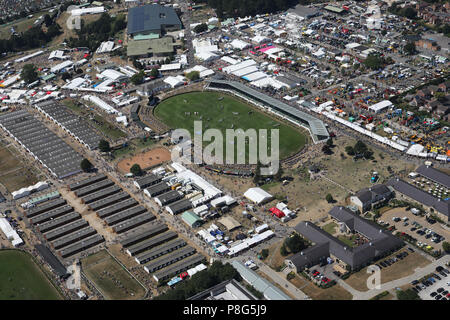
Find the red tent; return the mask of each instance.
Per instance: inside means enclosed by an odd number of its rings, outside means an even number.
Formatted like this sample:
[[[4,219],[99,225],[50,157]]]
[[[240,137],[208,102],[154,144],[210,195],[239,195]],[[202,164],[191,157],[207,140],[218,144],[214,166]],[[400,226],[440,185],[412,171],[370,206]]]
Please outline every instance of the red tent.
[[[278,216],[276,217],[281,218],[285,216],[285,214],[281,211],[275,207],[268,209],[273,213],[271,214]]]

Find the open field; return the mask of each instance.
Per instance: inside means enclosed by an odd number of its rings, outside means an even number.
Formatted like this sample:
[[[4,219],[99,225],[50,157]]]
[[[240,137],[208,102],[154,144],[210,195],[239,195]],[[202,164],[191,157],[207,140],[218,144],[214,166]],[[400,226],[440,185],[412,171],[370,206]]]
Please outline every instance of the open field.
[[[126,173],[130,172],[130,168],[135,164],[137,164],[143,169],[149,168],[165,162],[171,160],[171,153],[167,149],[160,147],[161,148],[156,148],[143,153],[138,154],[130,158],[122,160],[118,163],[118,168],[122,173]]]
[[[417,252],[412,253],[408,251],[409,255],[402,260],[399,260],[390,266],[381,269],[381,284],[405,277],[413,273],[416,268],[423,267],[431,263],[423,256]],[[367,291],[368,289],[366,284],[370,273],[367,273],[367,268],[363,268],[363,269],[356,273],[351,275],[345,282],[355,289],[361,291]],[[407,249],[403,249],[390,256],[382,259],[379,261],[383,261],[391,257],[395,257],[395,255],[402,251],[404,251]]]
[[[31,256],[24,252],[16,250],[2,250],[0,253],[0,300],[60,300],[61,297],[57,290],[50,282],[45,275],[33,261]]]
[[[62,102],[66,106],[74,113],[78,115],[83,116],[87,122],[105,137],[112,140],[116,140],[127,136],[125,132],[124,132],[108,121],[103,117],[85,107],[78,105],[75,101],[70,99],[67,99]]]
[[[316,286],[316,285],[300,276],[301,275],[296,274],[295,278],[291,279],[290,282],[294,284],[298,288],[306,294],[313,300],[350,300],[353,298],[352,294],[345,290],[344,288],[337,284],[329,288],[324,289]]]
[[[190,132],[192,139],[194,134],[194,121],[203,121],[202,130],[205,131],[210,128],[219,129],[225,137],[225,129],[241,129],[245,130],[250,129],[279,129],[279,142],[280,158],[282,159],[298,152],[307,142],[307,136],[302,132],[276,120],[268,116],[230,96],[221,93],[211,92],[194,92],[174,96],[162,101],[154,111],[156,117],[172,128],[181,128],[186,129]],[[268,131],[268,146],[270,151],[270,134]],[[224,154],[227,151],[224,145]],[[204,146],[209,145],[205,141]]]
[[[7,147],[0,145],[0,183],[4,185],[6,189],[10,192],[16,191],[23,187],[29,186],[38,182],[38,178],[36,176],[29,167],[25,167],[22,162],[15,157]]]
[[[145,289],[118,263],[116,261],[107,251],[103,250],[81,260],[83,271],[86,275],[105,296],[106,299],[115,300],[122,300],[139,299],[143,297],[145,293]]]

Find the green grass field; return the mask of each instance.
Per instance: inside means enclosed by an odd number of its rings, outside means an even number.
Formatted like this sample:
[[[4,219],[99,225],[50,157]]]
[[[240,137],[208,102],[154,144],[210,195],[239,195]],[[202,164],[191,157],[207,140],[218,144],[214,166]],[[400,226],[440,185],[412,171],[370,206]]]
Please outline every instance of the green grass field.
[[[45,275],[34,262],[29,254],[16,250],[2,250],[0,253],[0,300],[60,300],[61,297],[57,290],[50,282]]]
[[[225,135],[226,129],[268,129],[269,143],[270,145],[270,129],[279,129],[279,138],[280,158],[283,159],[299,151],[307,142],[307,137],[303,132],[270,117],[242,102],[228,95],[222,93],[210,92],[196,92],[183,94],[168,98],[160,103],[154,111],[156,117],[173,129],[180,128],[186,129],[190,131],[192,138],[194,133],[194,121],[203,121],[203,132],[211,128],[218,128]],[[210,142],[204,142],[203,147],[207,146]],[[224,146],[224,155],[227,149]],[[185,112],[191,112],[187,116]],[[195,116],[194,112],[199,112]]]
[[[139,299],[143,297],[145,293],[145,290],[107,251],[103,250],[85,258],[81,261],[83,270],[87,277],[99,288],[106,299],[115,300]]]

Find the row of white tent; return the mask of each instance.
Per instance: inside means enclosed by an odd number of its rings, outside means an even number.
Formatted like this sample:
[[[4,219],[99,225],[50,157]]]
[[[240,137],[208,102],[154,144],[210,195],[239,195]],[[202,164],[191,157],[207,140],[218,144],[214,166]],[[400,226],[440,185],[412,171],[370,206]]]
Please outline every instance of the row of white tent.
[[[49,185],[47,182],[43,181],[42,181],[28,187],[25,187],[11,193],[11,194],[15,200],[29,195],[32,193],[40,191],[45,189],[49,187]]]
[[[23,242],[23,241],[18,234],[12,227],[6,218],[2,217],[0,219],[0,229],[5,235],[7,239],[11,241],[12,245],[16,247],[24,243]]]

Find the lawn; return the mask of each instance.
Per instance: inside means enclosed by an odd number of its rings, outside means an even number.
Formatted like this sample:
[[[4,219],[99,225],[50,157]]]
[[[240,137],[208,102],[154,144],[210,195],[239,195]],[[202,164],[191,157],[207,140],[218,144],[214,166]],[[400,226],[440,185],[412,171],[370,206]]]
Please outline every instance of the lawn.
[[[24,252],[16,250],[2,250],[0,253],[0,300],[60,300],[61,296],[57,290],[50,282],[45,275],[34,262],[31,256]]]
[[[85,274],[95,285],[102,293],[106,299],[113,300],[122,300],[139,299],[143,297],[145,293],[145,289],[106,251],[104,250],[84,258],[81,262],[83,271]]]
[[[26,17],[1,25],[0,26],[0,39],[10,39],[11,35],[11,27],[14,27],[15,31],[20,34],[20,33],[24,32],[33,26],[35,21],[42,15],[43,15],[49,12],[42,11],[37,13],[31,14],[34,16],[31,18]]]
[[[38,179],[32,169],[24,166],[22,162],[21,162],[13,155],[9,149],[1,145],[0,146],[0,183],[4,185],[6,189],[10,192],[16,191],[23,187],[29,186],[38,182]]]
[[[144,142],[144,138],[137,138],[128,142],[128,145],[119,149],[112,151],[112,155],[113,154],[115,159],[118,160],[122,159],[126,156],[128,156],[133,153],[134,154],[135,154],[142,150],[155,144],[154,140],[147,138]]]
[[[335,234],[336,230],[337,224],[333,222],[329,222],[331,223],[326,224],[322,229],[330,234]]]
[[[344,243],[350,247],[355,247],[358,246],[354,244],[354,240],[355,241],[357,236],[355,235],[350,236],[346,236],[340,235],[342,236],[338,236],[338,239],[342,241]]]
[[[307,137],[304,132],[281,122],[238,100],[228,95],[222,93],[210,92],[194,92],[179,95],[169,98],[161,102],[154,110],[155,116],[172,128],[181,128],[189,130],[193,139],[194,135],[194,121],[203,121],[202,127],[203,133],[210,128],[215,128],[220,130],[225,138],[225,129],[241,129],[245,130],[250,129],[279,129],[279,140],[280,158],[283,159],[299,151],[307,142]],[[270,149],[270,131],[268,131],[268,146]],[[206,146],[210,143],[205,141],[202,145]],[[224,154],[227,149],[224,145]]]
[[[417,252],[412,253],[404,249],[399,251],[388,257],[381,259],[379,262],[383,261],[389,258],[393,257],[400,252],[406,251],[410,254],[402,260],[399,260],[390,266],[381,269],[381,284],[405,277],[413,273],[416,268],[423,267],[429,264],[431,262]],[[361,291],[367,291],[367,280],[371,273],[367,273],[367,268],[365,268],[351,275],[351,276],[344,281],[355,289]]]

